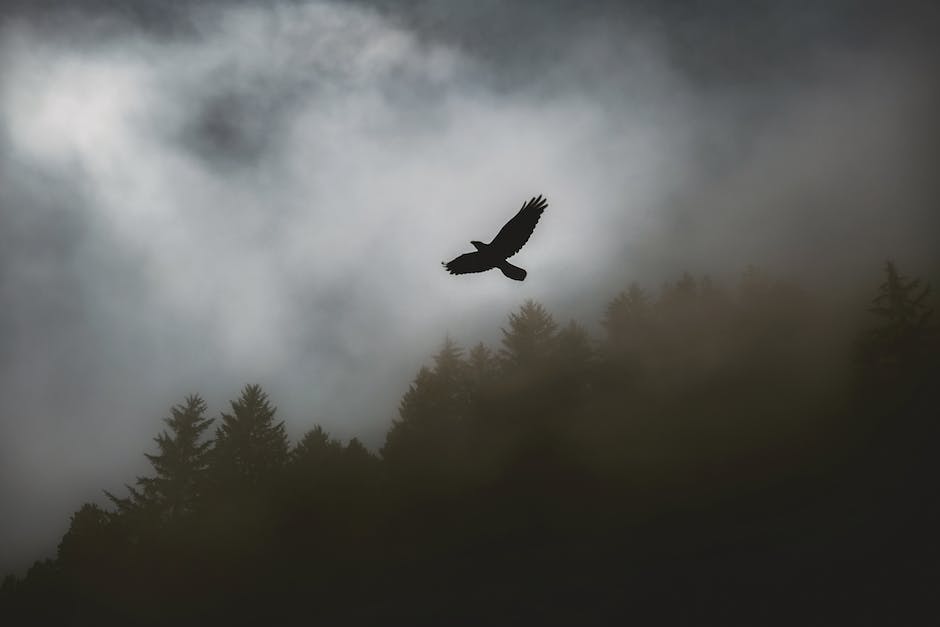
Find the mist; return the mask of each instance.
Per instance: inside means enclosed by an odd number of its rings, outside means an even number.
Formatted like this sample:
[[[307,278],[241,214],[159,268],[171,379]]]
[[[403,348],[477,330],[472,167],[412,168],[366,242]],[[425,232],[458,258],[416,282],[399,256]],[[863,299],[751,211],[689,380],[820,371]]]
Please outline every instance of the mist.
[[[683,20],[639,5],[574,15],[567,8],[461,9],[444,2],[396,9],[364,3],[205,3],[153,23],[148,2],[135,15],[98,7],[86,11],[15,8],[0,23],[0,388],[5,403],[0,415],[0,567],[6,572],[52,550],[74,507],[144,470],[142,455],[171,403],[197,390],[217,413],[246,381],[265,384],[293,436],[319,422],[335,434],[377,447],[413,374],[448,334],[463,345],[495,338],[506,312],[532,297],[558,314],[596,325],[603,301],[634,279],[655,285],[687,270],[732,279],[750,263],[815,286],[842,284],[850,301],[890,257],[919,274],[937,276],[936,77],[914,22],[842,23],[839,9],[765,17],[741,44],[759,44],[761,31],[779,35],[765,49],[728,51],[713,42],[738,24],[714,19]],[[530,274],[522,285],[492,274],[454,278],[439,263],[469,249],[469,239],[489,239],[524,200],[542,192],[551,204],[518,261]]]

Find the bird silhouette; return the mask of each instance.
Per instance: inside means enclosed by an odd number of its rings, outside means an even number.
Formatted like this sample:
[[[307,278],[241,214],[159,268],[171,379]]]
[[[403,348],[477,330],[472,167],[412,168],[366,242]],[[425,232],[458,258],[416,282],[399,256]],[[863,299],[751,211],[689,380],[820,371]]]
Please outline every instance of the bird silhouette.
[[[463,254],[448,262],[441,262],[447,271],[454,275],[483,272],[497,267],[508,278],[519,281],[524,280],[528,274],[526,270],[509,263],[507,259],[517,253],[530,238],[541,215],[549,203],[540,195],[525,202],[519,212],[504,225],[492,241],[488,244],[478,241],[469,242],[478,250]]]

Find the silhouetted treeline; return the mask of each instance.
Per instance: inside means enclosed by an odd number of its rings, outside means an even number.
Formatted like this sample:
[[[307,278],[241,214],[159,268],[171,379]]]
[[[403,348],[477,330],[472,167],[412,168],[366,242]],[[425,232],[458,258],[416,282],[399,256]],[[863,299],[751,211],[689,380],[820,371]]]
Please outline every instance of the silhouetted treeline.
[[[542,305],[529,301],[509,316],[500,345],[462,348],[448,339],[407,390],[380,452],[371,452],[356,439],[341,443],[318,426],[291,444],[273,403],[259,385],[250,385],[216,417],[197,394],[172,407],[148,457],[153,472],[109,493],[110,507],[85,504],[74,515],[54,558],[38,562],[22,577],[7,576],[0,590],[3,624],[121,625],[294,624],[625,624],[754,625],[931,624],[940,583],[940,455],[940,352],[926,287],[887,263],[880,287],[875,280],[866,327],[835,317],[809,293],[749,268],[738,286],[724,287],[688,274],[654,292],[633,284],[606,306],[601,338],[592,338],[578,322],[558,322]]]

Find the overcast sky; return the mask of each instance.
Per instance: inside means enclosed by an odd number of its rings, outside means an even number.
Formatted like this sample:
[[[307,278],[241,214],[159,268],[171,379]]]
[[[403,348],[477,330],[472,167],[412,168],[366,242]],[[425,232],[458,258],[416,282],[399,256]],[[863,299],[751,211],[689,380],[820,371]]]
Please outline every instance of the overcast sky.
[[[495,342],[506,315],[528,297],[540,300],[559,315],[595,324],[607,299],[632,279],[654,285],[685,270],[732,278],[750,263],[806,283],[838,279],[852,285],[876,279],[884,257],[893,257],[912,273],[937,274],[937,68],[930,63],[933,10],[928,6],[888,15],[858,3],[703,3],[694,10],[651,2],[599,3],[588,13],[579,2],[344,2],[211,2],[170,9],[155,0],[121,3],[87,0],[62,7],[49,1],[0,3],[0,514],[0,572],[50,553],[77,506],[147,470],[144,458],[169,406],[193,391],[205,395],[215,416],[247,381],[265,385],[294,436],[318,422],[343,439],[356,435],[378,447],[409,380],[448,333],[460,343]],[[469,239],[488,240],[528,197],[542,193],[550,204],[531,241],[513,261],[530,272],[524,284],[496,273],[453,278],[439,264],[469,249]]]

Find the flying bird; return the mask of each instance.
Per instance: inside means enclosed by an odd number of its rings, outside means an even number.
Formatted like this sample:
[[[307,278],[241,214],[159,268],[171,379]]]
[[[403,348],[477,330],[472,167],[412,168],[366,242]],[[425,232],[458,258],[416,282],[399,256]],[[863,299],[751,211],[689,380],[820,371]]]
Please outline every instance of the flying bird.
[[[476,252],[465,253],[448,262],[442,263],[448,272],[454,275],[483,272],[497,267],[508,278],[522,282],[527,276],[527,270],[508,263],[507,259],[517,253],[529,239],[541,215],[549,203],[540,195],[526,202],[515,216],[506,223],[491,242],[487,244],[477,241],[469,242],[476,248]]]

